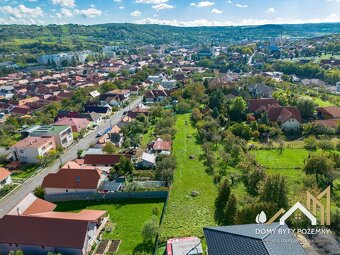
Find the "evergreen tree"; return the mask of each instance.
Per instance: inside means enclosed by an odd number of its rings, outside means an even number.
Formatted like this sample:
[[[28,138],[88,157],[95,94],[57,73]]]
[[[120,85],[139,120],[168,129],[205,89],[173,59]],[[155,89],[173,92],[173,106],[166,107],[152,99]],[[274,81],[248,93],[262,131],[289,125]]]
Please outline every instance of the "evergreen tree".
[[[235,224],[236,220],[237,206],[237,202],[236,197],[232,194],[231,194],[228,202],[227,203],[225,208],[223,212],[223,221],[224,225],[231,225]]]

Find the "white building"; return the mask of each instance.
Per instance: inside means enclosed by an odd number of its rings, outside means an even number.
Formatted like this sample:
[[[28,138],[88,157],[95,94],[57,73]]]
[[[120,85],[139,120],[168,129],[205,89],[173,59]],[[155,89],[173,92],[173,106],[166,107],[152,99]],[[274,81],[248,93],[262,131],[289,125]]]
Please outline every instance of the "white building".
[[[18,161],[28,163],[38,163],[39,161],[39,157],[41,157],[45,155],[51,150],[55,149],[55,141],[53,137],[28,137],[20,141],[11,147],[11,149],[13,161]]]

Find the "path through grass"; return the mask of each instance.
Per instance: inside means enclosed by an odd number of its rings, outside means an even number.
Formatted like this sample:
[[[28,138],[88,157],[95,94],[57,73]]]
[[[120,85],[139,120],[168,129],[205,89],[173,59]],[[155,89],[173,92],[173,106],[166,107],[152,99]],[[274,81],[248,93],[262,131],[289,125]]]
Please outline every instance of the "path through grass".
[[[165,216],[161,229],[161,239],[164,240],[171,237],[190,236],[203,236],[203,227],[214,225],[214,202],[217,195],[217,190],[210,176],[205,171],[204,163],[199,160],[200,155],[203,153],[200,145],[196,143],[195,137],[196,135],[196,129],[190,125],[190,114],[177,115],[176,129],[177,131],[173,146],[173,152],[177,160],[177,169],[175,170],[174,181],[170,193]],[[192,191],[198,191],[199,195],[195,197],[190,196]],[[189,159],[190,154],[195,156],[194,160]]]

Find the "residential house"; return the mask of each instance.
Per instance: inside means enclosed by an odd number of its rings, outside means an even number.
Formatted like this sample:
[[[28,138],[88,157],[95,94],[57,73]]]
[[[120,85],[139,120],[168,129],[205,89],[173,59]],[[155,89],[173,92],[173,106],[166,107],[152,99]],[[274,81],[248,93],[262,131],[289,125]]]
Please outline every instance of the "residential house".
[[[54,138],[56,145],[63,146],[61,147],[66,148],[70,146],[73,142],[74,141],[71,126],[59,126],[49,125],[47,126],[41,126],[32,132],[31,131],[30,136],[35,137],[49,137],[47,136],[54,137]]]
[[[81,165],[89,166],[106,167],[112,167],[118,163],[119,163],[122,157],[126,157],[127,159],[131,160],[131,155],[125,154],[100,154],[102,155],[94,154],[86,154],[84,158],[81,163]]]
[[[320,80],[321,79],[317,79],[313,78],[314,79],[302,79],[301,81],[302,85],[307,86],[325,86],[326,84],[325,82]]]
[[[246,100],[248,107],[249,112],[251,112],[253,113],[257,111],[264,111],[268,109],[272,106],[276,106],[275,105],[279,106],[279,102],[274,99],[268,98],[262,98],[260,99],[250,99]]]
[[[324,107],[318,107],[317,110],[318,119],[325,119],[323,120],[332,119],[340,119],[340,107],[334,106],[328,106]]]
[[[11,172],[4,168],[0,167],[0,190],[6,185],[8,185],[12,183],[11,174]]]
[[[106,114],[110,114],[112,110],[112,108],[109,104],[101,105],[97,103],[88,103],[84,105],[84,112],[88,113],[97,112],[95,113]]]
[[[301,117],[300,112],[297,108],[290,106],[284,106],[286,107],[278,106],[271,106],[267,111],[268,118],[270,121],[274,121],[278,123],[281,127],[282,130],[286,132],[291,132],[298,131],[300,128],[302,122],[302,118]]]
[[[63,118],[57,121],[52,125],[57,126],[71,126],[72,132],[79,132],[87,128],[88,127],[90,122],[85,118],[69,118],[65,117],[67,118]]]
[[[65,194],[80,193],[97,193],[99,187],[102,182],[106,176],[101,170],[93,169],[76,169],[62,168],[56,173],[51,173],[47,175],[44,179],[42,183],[42,188],[44,188],[46,195]]]
[[[155,153],[164,154],[170,154],[171,150],[171,142],[169,141],[164,141],[160,138],[159,138],[153,143],[152,148]]]
[[[208,255],[220,255],[224,254],[233,255],[246,255],[250,254],[263,255],[307,255],[306,251],[303,248],[287,225],[281,225],[278,223],[273,223],[269,225],[250,224],[229,226],[209,227],[203,229],[207,244]]]
[[[162,83],[160,83],[163,88],[167,90],[171,90],[176,88],[177,86],[177,81],[174,79],[171,80],[165,79],[160,82]]]
[[[156,90],[149,90],[145,93],[144,100],[145,98],[145,103],[151,104],[155,102],[159,102],[168,97],[168,93],[164,90],[158,90],[154,89]]]
[[[138,163],[138,167],[145,169],[147,169],[154,168],[156,165],[156,160],[157,156],[155,154],[143,152],[141,159],[142,160]]]
[[[251,93],[252,98],[272,98],[272,94],[273,94],[275,90],[268,86],[263,84],[257,84],[253,85],[249,85],[248,88],[250,95]]]
[[[69,118],[85,118],[94,124],[98,124],[101,120],[101,116],[100,114],[95,112],[81,113],[77,112],[73,112],[62,110],[63,111],[59,111],[56,119],[59,120],[66,117]]]
[[[12,155],[13,161],[18,161],[28,163],[38,163],[39,161],[39,157],[41,157],[45,155],[50,151],[57,148],[56,147],[56,146],[54,137],[27,137],[13,145],[11,148]]]
[[[128,116],[124,116],[117,125],[120,129],[121,128],[129,125],[134,119],[133,119],[127,115]]]
[[[130,111],[129,111],[127,115],[131,118],[135,119],[139,114],[144,114],[142,115],[148,116],[148,113],[149,107],[145,106],[141,104],[139,105]]]
[[[121,147],[123,143],[124,139],[123,134],[121,131],[121,128],[116,125],[106,134],[108,134],[110,141],[118,147]]]
[[[133,86],[132,86],[129,88],[131,96],[132,95],[139,95],[141,87],[140,89],[140,86],[136,85],[135,85]]]
[[[31,255],[45,255],[48,253],[58,253],[66,255],[88,255],[95,243],[97,243],[98,236],[108,220],[106,211],[94,210],[83,210],[76,213],[66,212],[53,212],[57,205],[38,198],[32,194],[29,194],[16,206],[6,215],[0,219],[0,254],[7,254],[11,251],[21,250],[24,254]]]

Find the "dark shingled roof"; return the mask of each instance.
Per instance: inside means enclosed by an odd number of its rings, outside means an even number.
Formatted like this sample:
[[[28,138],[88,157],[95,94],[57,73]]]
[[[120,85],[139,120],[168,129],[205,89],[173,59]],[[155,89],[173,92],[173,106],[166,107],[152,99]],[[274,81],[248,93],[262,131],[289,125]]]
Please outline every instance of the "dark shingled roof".
[[[224,254],[233,255],[248,255],[252,254],[261,255],[306,255],[306,253],[293,234],[287,231],[283,234],[278,234],[278,229],[289,229],[287,225],[282,226],[277,223],[273,223],[269,225],[250,224],[218,227],[210,227],[204,228],[204,234],[206,238],[208,247],[209,255],[220,255]],[[259,234],[256,233],[256,229],[265,229],[273,231],[273,233]]]
[[[45,246],[65,248],[83,249],[84,244],[87,233],[88,221],[80,220],[73,220],[50,218],[27,216],[7,215],[0,219],[0,243],[27,245]]]

